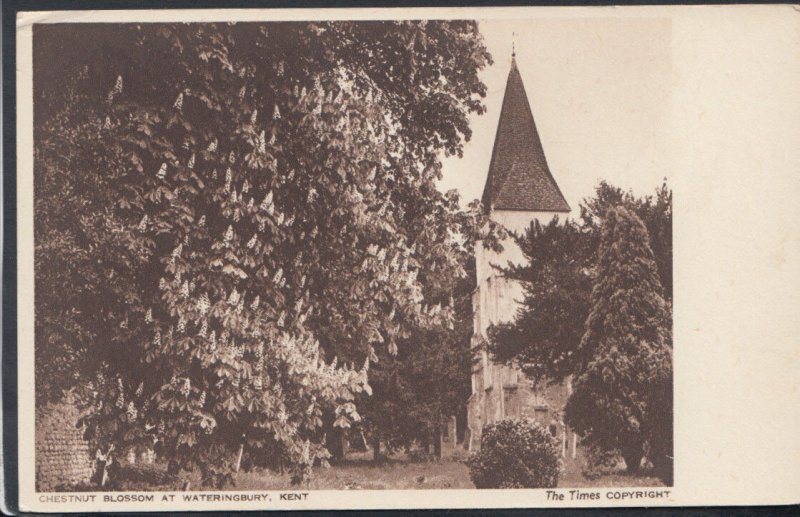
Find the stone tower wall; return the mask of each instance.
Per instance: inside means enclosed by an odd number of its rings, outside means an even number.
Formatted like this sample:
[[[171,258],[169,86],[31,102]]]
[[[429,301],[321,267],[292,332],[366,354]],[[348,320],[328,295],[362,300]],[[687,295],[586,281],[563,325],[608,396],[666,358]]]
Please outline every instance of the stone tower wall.
[[[481,243],[476,244],[476,262],[477,288],[473,294],[474,327],[472,345],[476,355],[472,375],[472,394],[468,402],[469,450],[477,450],[480,446],[480,440],[483,426],[506,418],[535,420],[549,430],[566,445],[567,431],[563,422],[563,409],[568,397],[568,387],[564,384],[535,386],[517,367],[494,363],[482,348],[490,325],[513,321],[520,302],[525,295],[521,283],[502,277],[491,265],[505,265],[509,262],[522,264],[525,260],[519,247],[509,238],[503,242],[503,251],[499,253],[483,249]],[[500,211],[491,211],[490,217],[515,233],[523,233],[534,219],[545,225],[557,214],[562,222],[565,215],[548,212]]]
[[[53,491],[62,485],[71,485],[88,482],[93,472],[93,465],[88,442],[82,438],[82,430],[76,427],[80,412],[71,399],[56,403],[50,403],[36,411],[35,441],[36,451],[36,491]]]

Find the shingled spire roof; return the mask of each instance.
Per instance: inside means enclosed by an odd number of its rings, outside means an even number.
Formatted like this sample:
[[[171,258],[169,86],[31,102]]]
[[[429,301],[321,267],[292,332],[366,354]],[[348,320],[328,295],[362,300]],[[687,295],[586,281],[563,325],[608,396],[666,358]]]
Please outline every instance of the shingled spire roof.
[[[512,55],[511,69],[508,77],[489,170],[482,200],[485,207],[497,210],[515,210],[561,212],[569,212],[570,208],[549,170],[524,87],[514,56]]]

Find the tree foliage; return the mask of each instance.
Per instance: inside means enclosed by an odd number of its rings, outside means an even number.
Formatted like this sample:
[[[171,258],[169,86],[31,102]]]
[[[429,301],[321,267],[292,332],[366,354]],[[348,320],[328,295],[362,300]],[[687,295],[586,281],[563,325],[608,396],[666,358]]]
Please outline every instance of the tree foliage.
[[[544,225],[535,220],[524,234],[515,238],[526,259],[522,265],[509,264],[503,271],[505,275],[522,283],[525,295],[514,321],[490,328],[490,346],[495,357],[502,361],[516,363],[533,379],[559,382],[587,364],[591,357],[591,350],[580,348],[585,322],[589,314],[591,289],[598,273],[595,266],[604,217],[608,209],[622,205],[646,222],[649,244],[654,253],[658,274],[665,299],[671,303],[672,264],[672,194],[665,183],[657,189],[655,196],[638,197],[601,181],[592,198],[585,199],[581,206],[579,221],[555,219]]]
[[[575,222],[568,220],[562,223],[555,217],[546,226],[534,221],[518,242],[527,261],[521,265],[509,264],[506,275],[522,282],[524,296],[514,322],[489,327],[489,335],[493,354],[498,360],[518,363],[526,375],[537,381],[558,381],[572,374],[580,360],[577,346],[583,334],[583,327],[589,307],[589,295],[591,288],[590,242],[585,231]]]
[[[647,231],[640,218],[621,206],[609,209],[603,221],[595,282],[591,293],[591,307],[580,347],[591,360],[576,372],[574,388],[565,408],[566,422],[583,436],[589,446],[605,451],[615,451],[622,454],[629,470],[636,471],[648,448],[657,454],[653,461],[662,464],[672,455],[659,440],[666,436],[671,440],[671,420],[672,346],[668,303],[664,299],[653,253],[648,243]]]
[[[471,393],[470,376],[472,365],[472,353],[469,345],[472,332],[472,293],[475,281],[474,260],[464,256],[468,274],[453,283],[448,293],[440,293],[442,305],[453,308],[453,320],[451,325],[428,330],[421,329],[402,342],[398,354],[383,358],[372,367],[370,381],[374,395],[365,398],[362,406],[367,429],[372,438],[373,447],[383,444],[390,450],[411,446],[415,442],[423,445],[436,444],[443,424],[448,417],[455,415],[464,407]],[[436,304],[429,311],[438,311]]]
[[[656,190],[654,195],[637,197],[631,192],[602,181],[596,189],[594,197],[586,199],[580,208],[580,223],[591,237],[592,243],[590,247],[591,253],[596,253],[600,240],[602,223],[609,207],[624,206],[642,220],[647,230],[648,242],[653,252],[661,285],[664,290],[664,296],[668,303],[672,301],[673,284],[672,277],[672,193],[665,180]]]
[[[464,273],[463,256],[487,225],[478,205],[460,212],[456,195],[437,191],[441,154],[461,154],[463,141],[469,138],[468,114],[482,113],[485,90],[476,73],[490,61],[474,22],[372,22],[38,26],[34,33],[36,241],[37,396],[49,397],[76,385],[88,397],[87,434],[101,449],[154,445],[174,470],[199,467],[207,483],[224,483],[235,451],[245,445],[253,462],[275,468],[290,467],[297,481],[325,458],[323,418],[332,414],[333,426],[346,427],[360,419],[355,398],[369,393],[368,364],[393,355],[414,330],[448,328],[454,309],[441,298]]]

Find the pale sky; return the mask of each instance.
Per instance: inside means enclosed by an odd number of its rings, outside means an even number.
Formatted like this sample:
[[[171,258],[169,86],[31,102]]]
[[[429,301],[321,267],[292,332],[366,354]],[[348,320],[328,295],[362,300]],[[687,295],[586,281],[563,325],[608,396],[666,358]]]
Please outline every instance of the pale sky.
[[[671,137],[671,21],[663,18],[541,18],[515,21],[497,20],[479,21],[479,27],[495,63],[480,74],[488,89],[485,101],[488,113],[471,118],[472,140],[466,144],[463,158],[452,157],[444,160],[443,178],[439,186],[444,190],[458,188],[465,203],[481,196],[487,173],[506,81],[510,66],[513,31],[517,61],[551,172],[572,209],[571,217],[577,217],[579,202],[590,194],[601,179],[639,194],[651,194],[666,176],[669,183],[672,174],[670,145]]]

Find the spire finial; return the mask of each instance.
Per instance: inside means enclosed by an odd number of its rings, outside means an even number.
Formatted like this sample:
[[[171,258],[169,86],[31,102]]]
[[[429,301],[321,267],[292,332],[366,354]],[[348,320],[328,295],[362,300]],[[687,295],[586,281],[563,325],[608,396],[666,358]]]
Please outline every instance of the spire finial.
[[[516,33],[512,31],[512,58],[514,58],[516,54],[515,53],[515,37]]]

